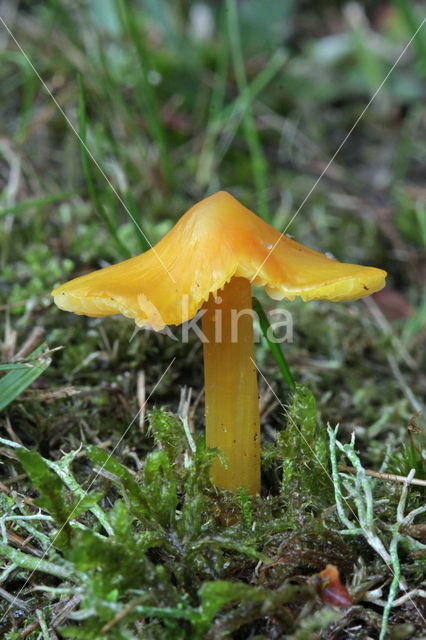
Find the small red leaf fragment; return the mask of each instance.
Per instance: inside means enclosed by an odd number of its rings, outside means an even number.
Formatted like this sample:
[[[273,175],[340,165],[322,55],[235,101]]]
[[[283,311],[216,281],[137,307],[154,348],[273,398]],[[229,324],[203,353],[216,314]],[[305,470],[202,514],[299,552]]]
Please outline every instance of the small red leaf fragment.
[[[328,564],[324,570],[319,573],[320,580],[314,582],[319,596],[324,603],[337,607],[345,607],[353,605],[352,600],[347,590],[340,581],[338,568],[334,565]]]

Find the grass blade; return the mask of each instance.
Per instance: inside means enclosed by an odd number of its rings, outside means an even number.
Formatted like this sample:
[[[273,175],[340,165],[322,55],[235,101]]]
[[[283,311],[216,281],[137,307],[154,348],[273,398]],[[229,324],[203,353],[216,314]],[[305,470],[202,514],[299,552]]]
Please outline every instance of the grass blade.
[[[82,143],[81,146],[81,152],[83,169],[90,194],[96,209],[114,240],[121,255],[126,258],[132,257],[130,252],[117,235],[117,230],[111,221],[102,204],[96,190],[91,173],[89,156],[86,145],[86,118],[85,97],[84,86],[81,77],[79,76],[80,97],[79,104],[79,132]]]
[[[144,35],[140,31],[134,13],[130,9],[127,0],[124,0],[117,5],[120,12],[123,25],[127,30],[134,45],[141,70],[140,79],[143,97],[146,109],[146,116],[149,129],[152,137],[158,146],[161,164],[166,184],[170,188],[173,183],[173,175],[166,135],[163,128],[160,115],[161,111],[157,99],[155,92],[150,83],[147,74],[150,67],[148,56],[143,44],[145,39]]]
[[[282,375],[283,379],[289,387],[291,391],[295,391],[296,385],[283,353],[279,345],[270,339],[271,332],[273,334],[272,328],[261,304],[257,298],[253,297],[252,302],[253,309],[256,313],[259,319],[259,322],[262,333],[267,342],[271,352],[275,359]]]
[[[227,0],[226,5],[227,11],[228,35],[230,43],[231,53],[238,89],[246,105],[243,121],[244,131],[250,154],[252,167],[253,177],[257,195],[259,211],[260,216],[267,222],[271,222],[271,217],[267,201],[266,180],[266,163],[264,158],[256,129],[251,106],[250,94],[246,76],[238,22],[236,3],[235,0]]]
[[[27,200],[14,205],[6,207],[0,210],[0,219],[8,215],[23,213],[29,209],[42,207],[51,204],[58,202],[61,202],[79,193],[75,191],[71,191],[69,192],[65,192]]]
[[[7,406],[33,383],[47,368],[50,364],[51,360],[49,357],[41,359],[37,359],[46,349],[46,345],[41,345],[29,356],[34,360],[22,369],[22,365],[18,368],[14,368],[7,373],[0,381],[0,412]]]
[[[124,202],[128,210],[131,214],[131,220],[136,233],[137,238],[142,252],[148,251],[151,247],[148,241],[148,236],[146,232],[141,219],[140,218],[138,223],[136,223],[136,219],[139,218],[139,212],[136,203],[130,190],[128,190],[124,196]]]
[[[416,32],[419,27],[421,19],[412,3],[405,0],[394,0],[394,3],[407,27],[408,31],[413,34]],[[413,43],[418,57],[419,65],[419,70],[422,76],[426,76],[426,42],[424,30],[420,30],[416,35]]]

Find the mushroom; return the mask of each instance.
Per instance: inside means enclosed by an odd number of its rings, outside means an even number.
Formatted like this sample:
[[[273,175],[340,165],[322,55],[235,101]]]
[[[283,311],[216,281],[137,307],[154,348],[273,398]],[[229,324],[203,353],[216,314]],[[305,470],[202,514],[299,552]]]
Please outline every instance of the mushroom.
[[[263,286],[271,298],[292,300],[298,295],[304,300],[321,299],[333,301],[361,298],[381,289],[385,283],[386,272],[375,268],[342,263],[301,245],[270,226],[226,192],[220,191],[198,203],[185,213],[171,230],[150,250],[138,256],[74,279],[52,290],[54,301],[61,309],[88,316],[100,317],[118,313],[133,319],[139,327],[150,325],[154,330],[161,330],[167,325],[178,325],[192,319],[201,309],[205,383],[206,439],[207,446],[220,448],[226,459],[226,469],[217,459],[212,469],[212,479],[217,486],[233,491],[243,486],[250,495],[260,493],[260,428],[256,368],[254,358],[251,285]]]

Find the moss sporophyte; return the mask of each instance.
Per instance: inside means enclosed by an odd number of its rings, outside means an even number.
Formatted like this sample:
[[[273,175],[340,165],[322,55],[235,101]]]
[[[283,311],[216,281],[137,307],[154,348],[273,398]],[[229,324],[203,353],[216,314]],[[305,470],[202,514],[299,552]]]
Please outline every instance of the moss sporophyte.
[[[159,243],[141,255],[77,278],[53,290],[54,301],[61,309],[88,316],[99,317],[120,313],[135,320],[137,326],[150,326],[156,330],[190,321],[201,311],[205,383],[206,439],[208,447],[216,447],[223,452],[227,464],[226,468],[217,460],[212,469],[213,482],[218,486],[233,491],[242,486],[250,494],[260,493],[260,427],[256,369],[254,355],[251,284],[264,287],[269,296],[276,300],[300,297],[305,301],[319,299],[332,301],[351,300],[366,296],[384,287],[386,272],[380,269],[343,263],[305,247],[284,235],[263,221],[226,192],[220,191],[193,206],[162,239]]]

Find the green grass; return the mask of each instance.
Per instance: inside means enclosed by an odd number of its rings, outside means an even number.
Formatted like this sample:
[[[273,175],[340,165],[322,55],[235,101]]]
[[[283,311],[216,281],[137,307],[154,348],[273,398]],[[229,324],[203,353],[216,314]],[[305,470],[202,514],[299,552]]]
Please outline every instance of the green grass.
[[[8,374],[4,376],[0,379],[0,411],[4,409],[19,396],[34,382],[39,378],[49,365],[51,361],[50,357],[46,356],[46,345],[42,345],[33,351],[30,355],[27,360],[19,362],[10,362],[6,364],[0,365],[0,371],[8,371]]]
[[[425,579],[424,488],[368,479],[365,468],[424,478],[425,418],[416,408],[423,401],[425,385],[425,182],[424,27],[306,203],[304,199],[424,16],[422,5],[396,0],[381,12],[371,3],[344,8],[327,1],[311,5],[273,0],[205,3],[205,24],[191,2],[101,0],[70,4],[51,1],[21,4],[15,16],[3,17],[87,146],[85,150],[10,39],[0,47],[1,118],[0,163],[0,401],[2,412],[0,519],[0,635],[8,640],[25,637],[118,638],[284,638],[345,637],[356,624],[360,640],[389,632],[389,637],[408,638],[421,636],[423,600],[416,590]],[[193,203],[220,188],[228,189],[247,206],[282,230],[304,202],[288,231],[303,244],[345,260],[388,269],[388,288],[370,304],[276,303],[259,290],[253,292],[266,312],[281,305],[293,314],[293,342],[274,354],[266,340],[256,343],[256,360],[269,385],[259,377],[262,412],[262,496],[228,495],[211,487],[208,471],[215,452],[206,451],[203,438],[202,349],[194,337],[187,345],[161,334],[139,332],[124,318],[91,319],[68,315],[53,307],[49,293],[57,283],[146,250],[157,242]],[[329,608],[314,587],[327,563],[335,564],[355,603],[352,610]],[[18,361],[13,359],[36,326],[50,350],[50,364],[29,368],[36,343]],[[389,603],[403,594],[393,576],[400,573],[411,599],[391,609]],[[148,402],[143,423],[139,414],[143,379]],[[358,469],[354,477],[339,473],[338,465],[349,462]],[[189,407],[181,400],[184,387],[193,389]],[[384,555],[371,546],[371,535],[383,543]],[[347,444],[356,431],[356,449]]]

